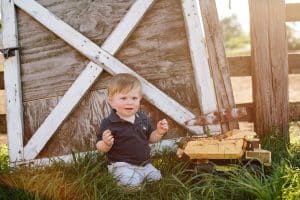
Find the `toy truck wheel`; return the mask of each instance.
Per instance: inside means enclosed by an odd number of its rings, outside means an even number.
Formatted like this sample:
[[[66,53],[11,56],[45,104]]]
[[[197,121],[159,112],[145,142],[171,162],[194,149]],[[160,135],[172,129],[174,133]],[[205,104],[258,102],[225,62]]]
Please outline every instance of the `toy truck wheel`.
[[[197,164],[195,167],[196,173],[212,173],[212,174],[216,172],[215,164],[210,162],[206,163]]]
[[[263,172],[263,165],[259,162],[261,161],[255,160],[249,160],[245,165],[246,169],[247,169],[252,173],[253,173],[258,176],[262,174]]]

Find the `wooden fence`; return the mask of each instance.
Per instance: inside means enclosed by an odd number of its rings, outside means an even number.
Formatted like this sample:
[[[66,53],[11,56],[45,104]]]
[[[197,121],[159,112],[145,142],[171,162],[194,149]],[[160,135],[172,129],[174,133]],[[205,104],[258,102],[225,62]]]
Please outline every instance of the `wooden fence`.
[[[251,56],[238,56],[234,57],[227,57],[229,63],[230,71],[230,77],[236,77],[251,76]],[[4,83],[4,77],[3,66],[1,63],[0,68],[0,122],[1,120],[0,127],[0,132],[6,132],[5,105],[4,98],[5,100]],[[300,3],[294,3],[292,4],[286,4],[286,22],[295,22],[300,21]],[[300,54],[296,53],[288,53],[288,74],[300,74]],[[289,104],[290,106],[289,119],[291,120],[299,118],[300,114],[300,102],[294,102]],[[242,119],[243,121],[254,122],[254,108],[252,103],[245,104],[238,104],[237,107],[247,107],[248,115]],[[1,56],[0,62],[3,63],[3,57]]]
[[[229,63],[230,71],[230,77],[236,77],[251,76],[251,56],[238,56],[234,57],[227,57]],[[300,21],[300,3],[294,3],[292,4],[286,4],[286,22],[295,22]],[[300,54],[296,53],[288,53],[289,74],[300,74]],[[0,65],[0,91],[1,89],[0,96],[2,104],[0,106],[0,113],[1,121],[5,119],[4,115],[5,117],[4,100],[5,96],[4,91],[4,78],[3,65]],[[295,103],[290,103],[290,107],[292,107],[289,117],[290,119],[294,119],[300,116],[300,101]],[[242,119],[253,123],[253,106],[250,102],[249,104],[238,104],[238,106],[246,106],[248,111],[248,116]],[[0,62],[3,63],[3,57],[1,56]]]
[[[258,58],[256,52],[261,52],[258,54],[264,56],[265,52],[264,47],[260,46],[260,42],[255,40],[256,31],[262,33],[263,36],[268,35],[274,36],[273,41],[276,44],[271,43],[278,51],[269,50],[268,54],[269,58],[268,61],[272,60],[271,63],[267,62],[263,65],[264,69],[271,70],[269,74],[270,76],[264,81],[275,82],[276,87],[280,88],[281,93],[277,94],[273,91],[271,91],[275,100],[280,99],[280,103],[284,106],[283,112],[288,111],[285,107],[289,102],[284,101],[287,84],[287,77],[288,73],[293,74],[298,74],[300,70],[299,54],[289,54],[287,59],[287,52],[285,48],[286,44],[285,37],[283,30],[284,21],[299,21],[300,17],[297,11],[300,4],[287,5],[286,8],[282,0],[268,1],[263,1],[263,6],[260,0],[251,0],[250,11],[252,24],[255,28],[251,31],[252,39],[252,49],[256,50],[251,54],[255,56],[230,57],[225,60],[225,54],[222,53],[222,38],[220,32],[217,27],[219,22],[217,16],[216,8],[213,1],[206,0],[208,1],[200,1],[202,14],[203,21],[207,37],[206,41],[208,48],[210,59],[210,64],[218,67],[211,67],[215,86],[218,94],[217,99],[219,108],[232,106],[233,102],[232,96],[228,95],[231,92],[230,84],[227,77],[228,73],[226,70],[228,63],[230,68],[230,76],[252,76],[254,85],[254,93],[258,91],[262,94],[261,92],[267,91],[267,95],[271,85],[261,88],[257,87],[262,78],[257,75],[266,75],[258,70],[261,70],[253,67],[254,66],[260,66],[262,59]],[[115,54],[131,32],[131,27],[126,26],[122,28],[129,32],[125,33],[117,28],[118,34],[123,32],[124,41],[122,41],[115,39],[110,39],[115,37],[113,36],[107,39],[111,41],[99,48],[98,46],[88,42],[91,48],[83,48],[86,44],[88,40],[82,36],[77,34],[75,31],[66,26],[63,22],[49,14],[46,10],[41,11],[44,8],[39,8],[35,11],[29,10],[38,5],[33,1],[29,1],[15,0],[15,3],[21,8],[29,13],[38,20],[46,20],[42,24],[46,25],[47,23],[49,29],[53,28],[54,31],[59,31],[55,33],[62,37],[71,44],[78,44],[78,38],[83,42],[80,47],[75,45],[74,49],[79,49],[85,55],[111,73],[114,74],[120,71],[129,70],[126,66],[115,59],[114,54]],[[43,88],[45,94],[41,94],[44,100],[39,102],[41,105],[45,104],[43,108],[48,109],[45,105],[50,106],[50,111],[57,102],[60,107],[53,110],[56,112],[52,112],[48,121],[47,118],[41,128],[38,129],[34,136],[31,135],[35,132],[29,129],[37,129],[39,124],[43,121],[39,121],[32,123],[32,127],[28,126],[27,129],[27,138],[24,139],[27,143],[27,146],[23,146],[23,138],[16,135],[12,136],[17,138],[13,141],[22,150],[12,149],[12,155],[16,155],[13,160],[19,159],[24,149],[25,160],[29,160],[35,158],[40,151],[64,120],[62,119],[70,113],[80,100],[82,91],[79,91],[81,84],[77,84],[75,83],[76,87],[71,87],[71,92],[78,90],[76,94],[70,93],[67,92],[64,98],[58,103],[59,97],[65,91],[56,91],[58,96],[54,98],[51,96],[47,96],[46,97],[46,92],[51,93],[47,87],[51,89],[51,85],[45,84],[47,88]],[[146,81],[147,80],[142,79],[145,86],[147,86],[146,97],[147,100],[155,105],[168,115],[173,117],[173,120],[182,125],[184,120],[194,116],[194,114],[199,114],[199,108],[191,107],[191,102],[184,102],[186,98],[185,94],[177,94],[178,90],[182,91],[190,87],[182,85],[182,83],[191,84],[187,81],[179,83],[183,89],[173,88],[172,83],[167,84],[162,81],[160,82],[157,81],[158,85],[169,87],[170,96],[175,89],[174,96],[178,95],[178,99],[182,101],[183,105],[189,109],[195,111],[194,113],[190,113],[188,110],[181,106],[176,104],[162,93]],[[201,33],[200,26],[195,26],[193,21],[188,21],[196,19],[189,19],[191,12],[198,14],[193,5],[190,1],[181,0],[185,12],[184,15],[186,22],[189,47],[191,48],[191,58],[193,67],[196,66],[193,70],[199,70],[201,66],[201,70],[208,70],[203,68],[203,66],[207,68],[207,63],[197,63],[192,56],[203,55],[203,42],[201,38],[197,38]],[[47,110],[40,110],[34,101],[38,98],[34,96],[37,90],[35,90],[43,80],[39,80],[39,83],[32,83],[30,79],[27,83],[34,84],[29,86],[33,89],[22,97],[27,101],[23,103],[21,99],[16,100],[19,106],[15,111],[16,116],[19,112],[18,121],[17,133],[22,134],[22,104],[27,104],[35,109],[30,110],[37,116],[29,115],[31,111],[27,110],[27,119],[30,120],[39,118],[43,118],[46,116],[38,116],[43,112],[50,112]],[[270,110],[263,110],[265,104],[269,109],[269,105],[273,105],[273,103],[267,102],[264,99],[266,95],[255,95],[255,100],[256,104],[248,103],[250,104],[241,104],[237,106],[246,106],[248,111],[248,116],[244,120],[255,122],[255,124],[264,124],[271,125],[274,121],[269,122],[264,120],[268,119]],[[81,81],[85,82],[85,92],[91,86],[91,82],[94,82],[102,70],[89,63],[89,67],[85,68],[90,71],[79,78],[84,76]],[[204,90],[210,93],[197,93],[202,95],[198,95],[200,99],[199,104],[203,106],[201,109],[205,113],[206,109],[211,110],[208,106],[214,106],[216,109],[216,99],[208,97],[208,96],[212,95],[212,90]],[[167,5],[172,1],[158,1],[153,11],[165,15],[165,17],[170,16],[161,10],[163,5],[173,9],[175,5]],[[208,88],[206,86],[210,87],[213,85],[205,85],[207,80],[201,79],[206,77],[198,77],[200,73],[196,73],[196,85],[197,91],[201,91],[202,88]],[[264,30],[265,26],[255,26],[260,23],[255,21],[259,19],[256,16],[257,12],[263,15],[266,22],[275,25],[268,29]],[[289,105],[292,107],[290,114],[290,119],[297,118],[300,114],[300,103],[294,103]],[[126,54],[124,50],[123,52],[116,55],[120,59],[123,55],[124,61],[129,65],[133,64],[133,60],[137,58],[137,53],[133,51],[129,52],[134,54],[125,61]],[[20,23],[25,31],[26,32],[27,24],[26,20],[30,21],[31,19],[22,12],[18,12]],[[261,8],[269,7],[272,6],[272,10],[279,10],[280,16],[274,21],[271,20],[272,13],[270,13],[266,10],[258,10]],[[164,23],[174,23],[178,29],[184,27],[183,23],[178,23],[174,18],[165,20]],[[284,69],[276,69],[278,73],[273,73],[272,69],[274,61],[278,62]],[[55,142],[51,141],[51,144],[47,147],[46,151],[53,151],[57,149],[59,150]],[[138,17],[134,15],[129,18],[133,30],[138,22],[134,20]],[[145,75],[150,72],[143,68],[144,61],[139,63],[141,72]],[[182,15],[181,9],[174,9],[172,14],[177,17]],[[61,83],[59,81],[63,81],[67,82],[62,86],[67,88],[70,84],[66,81],[57,77],[55,84]],[[76,97],[77,93],[81,93],[80,94],[74,105],[70,106],[69,100],[74,100],[71,98]],[[79,57],[79,58],[74,65],[78,66],[80,61],[83,69],[85,61]],[[3,77],[3,72],[0,78],[0,89],[4,90]],[[192,64],[186,63],[179,65],[181,68],[177,70],[181,74],[182,68]],[[183,47],[187,49],[184,41],[176,41],[175,45],[184,44]],[[22,62],[24,63],[29,62],[31,58],[24,56]],[[173,35],[175,40],[182,40],[182,35]],[[155,20],[148,22],[143,27],[149,27],[149,23],[157,25]],[[35,56],[45,57],[45,54],[39,54],[41,50],[35,52]],[[32,74],[28,66],[27,70],[27,78]],[[78,112],[74,114],[78,118],[82,116],[82,112]],[[141,57],[140,60],[150,58],[152,58],[150,53],[147,57]],[[284,78],[283,85],[275,80],[282,80],[280,77]],[[42,157],[52,155],[48,152],[46,154],[42,152]],[[73,38],[69,35],[64,34],[67,32],[76,35]],[[287,63],[283,63],[288,60],[289,64],[289,71],[284,71],[284,70],[288,68]],[[12,9],[13,7],[8,2],[6,2],[8,8]],[[50,131],[52,133],[47,133],[46,137],[41,134],[44,132]],[[105,38],[97,38],[97,42],[105,40]],[[230,124],[228,128],[234,128],[236,124]],[[257,118],[266,113],[268,114],[263,118]],[[67,132],[69,130],[66,125],[63,131]],[[30,40],[23,41],[23,45],[32,45],[25,43]],[[10,127],[16,129],[15,124],[12,123]],[[156,99],[161,99],[165,101],[163,104]],[[154,82],[162,77],[154,77]],[[55,155],[62,153],[60,152],[51,152]],[[96,86],[102,90],[103,86],[104,85]],[[151,43],[156,49],[159,46]],[[267,127],[259,127],[260,130],[263,130]],[[286,19],[282,19],[285,17],[284,12],[287,12]],[[93,52],[97,52],[97,56],[93,56]],[[150,1],[149,8],[153,3],[154,1]],[[43,17],[35,16],[42,13]],[[56,30],[58,25],[63,28]],[[138,33],[135,37],[144,35]],[[132,42],[131,45],[135,45],[139,43]],[[165,66],[169,63],[163,63],[162,67]],[[119,69],[111,68],[116,65]],[[157,17],[158,15],[152,14],[152,17]],[[55,40],[55,37],[51,35],[51,39]],[[184,53],[184,56],[188,57],[188,53]],[[278,114],[274,118],[283,116]],[[39,142],[43,140],[43,144],[41,143],[37,144],[36,142]],[[68,31],[60,31],[65,28]],[[106,44],[114,44],[114,46],[110,46]],[[18,77],[14,77],[16,80],[21,78]],[[174,106],[169,107],[171,102]],[[138,1],[144,3],[149,1]],[[148,42],[149,37],[144,40]],[[99,95],[105,96],[103,92]],[[89,99],[90,102],[93,102],[93,99]],[[195,104],[194,99],[190,100]],[[71,119],[68,125],[72,124]],[[278,34],[278,30],[281,30],[280,34]],[[279,39],[274,37],[279,35]],[[60,118],[58,123],[56,118]],[[52,121],[56,123],[54,127]],[[33,151],[35,147],[38,151]],[[131,14],[137,12],[128,12]],[[194,81],[188,78],[186,80]],[[277,101],[275,107],[278,107]],[[31,140],[36,143],[30,143]],[[192,53],[197,51],[198,54]],[[138,11],[141,7],[137,7]],[[82,27],[83,31],[86,27]],[[41,32],[45,31],[41,28]],[[52,51],[52,47],[48,49]],[[96,100],[100,100],[98,96]],[[82,110],[86,110],[85,108],[81,108]],[[120,22],[120,27],[123,25]],[[11,31],[16,31],[11,28]],[[26,38],[23,35],[22,39]],[[121,35],[117,35],[116,38],[117,38]],[[62,116],[62,111],[65,116]],[[50,17],[52,22],[50,24]],[[277,29],[275,31],[272,27]],[[265,44],[268,46],[269,42]],[[62,46],[65,44],[58,44]],[[154,57],[157,55],[153,53]],[[33,26],[39,26],[34,24]],[[53,24],[57,24],[54,27]],[[30,56],[30,52],[27,52]],[[64,52],[60,52],[62,55]],[[282,74],[280,70],[283,70]],[[68,77],[71,79],[74,77]],[[171,81],[177,81],[176,79]],[[60,89],[62,87],[56,87]],[[91,98],[95,94],[94,92]],[[174,107],[179,109],[173,109]],[[34,146],[38,144],[38,147]],[[149,32],[149,30],[144,32]],[[220,84],[218,83],[224,81]],[[19,95],[11,94],[17,96]],[[2,77],[2,83],[1,82]]]

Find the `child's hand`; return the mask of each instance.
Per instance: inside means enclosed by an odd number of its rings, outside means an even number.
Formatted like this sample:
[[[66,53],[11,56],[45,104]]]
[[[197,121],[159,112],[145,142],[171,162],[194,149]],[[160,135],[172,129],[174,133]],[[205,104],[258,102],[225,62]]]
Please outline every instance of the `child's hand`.
[[[102,138],[103,142],[108,146],[111,147],[113,144],[114,143],[114,139],[113,135],[112,135],[110,130],[105,130],[103,133]]]
[[[164,135],[165,135],[168,130],[169,129],[167,120],[165,119],[162,120],[157,123],[157,128],[158,134],[163,136]]]

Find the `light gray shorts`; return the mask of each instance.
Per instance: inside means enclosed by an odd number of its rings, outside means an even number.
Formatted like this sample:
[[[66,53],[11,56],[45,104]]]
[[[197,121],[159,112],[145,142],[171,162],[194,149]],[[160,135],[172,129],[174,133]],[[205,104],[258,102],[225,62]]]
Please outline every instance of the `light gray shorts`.
[[[159,170],[154,167],[151,163],[147,164],[144,166],[138,166],[134,165],[124,162],[115,162],[109,165],[108,166],[108,171],[117,179],[119,184],[122,185],[135,186],[139,186],[144,180],[151,181],[157,181],[161,179],[161,174]]]

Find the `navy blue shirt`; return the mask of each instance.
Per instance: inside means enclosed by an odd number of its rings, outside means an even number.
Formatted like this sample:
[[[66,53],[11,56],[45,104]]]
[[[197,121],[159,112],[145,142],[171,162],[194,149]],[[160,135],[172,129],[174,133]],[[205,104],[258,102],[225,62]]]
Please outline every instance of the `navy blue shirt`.
[[[125,162],[136,165],[144,165],[150,162],[150,154],[149,139],[150,135],[154,130],[149,119],[145,114],[141,112],[137,112],[135,115],[135,120],[133,124],[132,123],[122,119],[117,115],[115,110],[113,110],[108,117],[102,120],[99,134],[97,134],[97,142],[102,140],[102,135],[105,130],[110,130],[114,138],[114,143],[111,149],[107,153],[108,160],[111,162]]]

